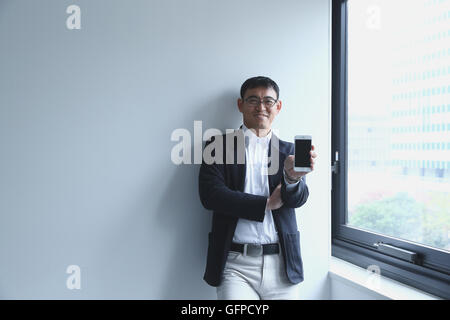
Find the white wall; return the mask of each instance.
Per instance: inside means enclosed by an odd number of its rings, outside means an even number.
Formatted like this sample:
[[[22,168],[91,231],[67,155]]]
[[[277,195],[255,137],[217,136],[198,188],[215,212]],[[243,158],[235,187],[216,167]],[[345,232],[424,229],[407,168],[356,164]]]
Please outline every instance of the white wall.
[[[330,288],[327,276],[331,251],[331,178],[330,164],[331,136],[331,38],[331,33],[328,16],[330,8],[327,1],[313,2],[317,10],[312,11],[308,20],[300,19],[304,24],[303,31],[299,31],[298,39],[300,48],[297,62],[295,54],[291,62],[291,67],[289,71],[273,77],[279,79],[284,107],[282,111],[274,124],[280,131],[282,139],[292,141],[294,136],[298,134],[311,134],[318,156],[314,172],[310,174],[306,178],[310,193],[307,203],[296,211],[301,240],[301,247],[304,264],[305,279],[302,285],[301,299],[329,299]]]
[[[156,1],[82,0],[2,0],[0,4],[0,147],[0,299],[215,299],[215,290],[202,281],[211,216],[200,204],[197,192],[198,165],[175,165],[170,161],[171,149],[176,143],[169,139],[176,128],[186,128],[193,134],[193,120],[203,120],[203,128],[237,128],[242,121],[235,105],[240,85],[246,78],[257,75],[269,75],[280,84],[284,107],[275,125],[283,139],[289,140],[296,134],[311,133],[319,154],[315,172],[308,177],[310,196],[308,203],[297,211],[306,278],[302,286],[302,299],[329,299],[327,275],[330,246],[330,178],[329,173],[330,121],[330,1],[208,0],[160,0]],[[81,30],[67,30],[66,25],[66,7],[75,3],[81,7]],[[77,264],[81,269],[81,290],[69,290],[66,286],[66,267]]]

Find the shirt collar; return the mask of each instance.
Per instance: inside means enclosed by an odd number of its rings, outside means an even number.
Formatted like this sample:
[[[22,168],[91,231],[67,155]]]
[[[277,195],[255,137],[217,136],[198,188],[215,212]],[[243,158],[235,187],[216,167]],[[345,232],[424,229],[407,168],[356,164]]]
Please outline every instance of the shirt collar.
[[[264,143],[268,144],[272,136],[272,131],[271,128],[269,132],[266,136],[262,137],[259,137],[251,130],[244,125],[243,123],[242,128],[246,142],[246,146],[249,142],[260,143]]]

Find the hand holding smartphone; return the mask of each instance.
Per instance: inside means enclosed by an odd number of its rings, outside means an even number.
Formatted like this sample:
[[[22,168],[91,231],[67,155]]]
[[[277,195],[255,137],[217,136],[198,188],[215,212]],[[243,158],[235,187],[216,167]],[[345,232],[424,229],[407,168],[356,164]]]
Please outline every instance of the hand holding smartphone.
[[[299,172],[311,172],[311,156],[310,152],[312,148],[312,136],[308,135],[295,135],[295,148],[294,171]]]

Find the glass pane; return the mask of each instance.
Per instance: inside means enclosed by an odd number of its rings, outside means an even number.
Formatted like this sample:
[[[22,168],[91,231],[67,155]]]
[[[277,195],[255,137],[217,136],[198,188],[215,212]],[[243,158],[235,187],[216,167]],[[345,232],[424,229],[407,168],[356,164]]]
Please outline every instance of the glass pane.
[[[347,223],[352,226],[450,251],[450,0],[377,0],[348,0],[348,206]]]

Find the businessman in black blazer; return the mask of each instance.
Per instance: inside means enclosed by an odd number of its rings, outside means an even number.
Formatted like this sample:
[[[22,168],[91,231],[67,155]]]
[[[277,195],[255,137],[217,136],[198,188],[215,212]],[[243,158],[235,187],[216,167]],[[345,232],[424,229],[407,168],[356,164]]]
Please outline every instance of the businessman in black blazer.
[[[307,201],[309,193],[305,180],[306,172],[294,172],[294,144],[281,140],[272,132],[271,124],[281,110],[282,103],[279,99],[279,87],[274,81],[266,77],[255,77],[247,80],[241,86],[241,96],[236,103],[243,116],[243,125],[234,132],[212,137],[205,145],[203,161],[199,172],[199,194],[202,205],[207,209],[213,211],[212,228],[209,237],[206,270],[203,278],[208,284],[217,288],[218,299],[299,299],[298,284],[303,281],[303,267],[300,249],[300,236],[297,226],[295,211]],[[310,162],[313,170],[316,154],[312,145]]]

